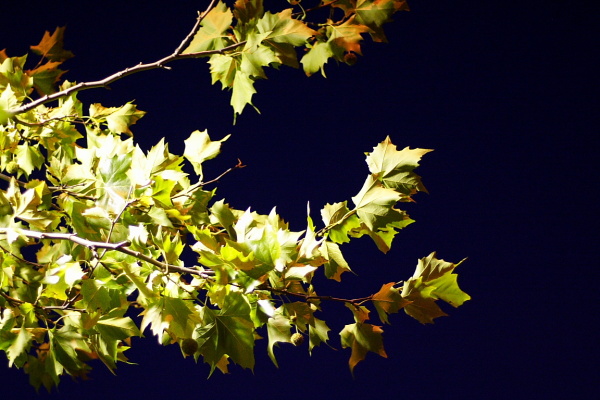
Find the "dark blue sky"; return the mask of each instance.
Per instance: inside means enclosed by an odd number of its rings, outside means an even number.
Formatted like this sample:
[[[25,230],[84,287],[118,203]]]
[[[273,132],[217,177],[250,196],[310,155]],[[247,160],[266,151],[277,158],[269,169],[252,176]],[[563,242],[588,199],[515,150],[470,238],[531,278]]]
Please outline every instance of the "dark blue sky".
[[[113,84],[112,89],[81,93],[80,99],[114,107],[132,99],[149,114],[133,128],[137,138],[146,148],[164,136],[179,153],[190,131],[207,128],[214,139],[232,133],[219,158],[206,164],[206,176],[216,175],[241,159],[248,167],[224,178],[217,193],[235,207],[267,213],[274,205],[295,230],[304,230],[306,202],[310,200],[314,220],[323,204],[349,199],[359,191],[367,171],[363,155],[388,135],[396,145],[436,149],[424,158],[418,171],[431,194],[420,194],[408,211],[417,222],[400,233],[389,255],[383,256],[366,238],[344,247],[347,259],[359,276],[344,279],[345,286],[327,284],[331,294],[363,296],[378,290],[380,284],[410,277],[417,259],[436,249],[440,257],[450,261],[470,258],[459,270],[459,283],[473,299],[427,327],[402,314],[394,315],[384,334],[388,360],[372,354],[356,368],[354,380],[347,369],[349,351],[322,346],[309,358],[304,350],[283,345],[276,351],[281,369],[275,369],[266,355],[266,340],[258,343],[255,374],[234,367],[231,375],[216,373],[207,381],[207,366],[182,359],[177,347],[159,348],[152,337],[137,341],[128,356],[140,365],[121,365],[115,378],[97,364],[91,381],[76,383],[65,377],[57,395],[39,398],[90,399],[151,397],[190,398],[218,396],[231,399],[390,396],[415,399],[589,398],[597,389],[597,338],[591,326],[597,314],[598,242],[597,176],[598,124],[597,29],[593,11],[564,0],[514,2],[411,2],[412,12],[399,15],[386,28],[390,44],[365,44],[363,57],[354,67],[327,65],[327,79],[290,69],[268,71],[269,80],[259,82],[254,100],[262,115],[248,108],[233,127],[228,94],[213,86],[204,60],[187,60],[172,64],[173,71],[150,71]],[[151,1],[105,2],[33,2],[34,8],[12,0],[3,3],[0,44],[11,55],[21,55],[48,30],[67,24],[66,47],[74,52],[66,79],[81,81],[94,80],[142,61],[153,61],[171,52],[186,34],[203,2],[175,1],[168,5]],[[15,391],[6,400],[35,398],[24,373],[2,367],[2,390]],[[346,308],[326,304],[324,316],[336,334],[351,317]]]

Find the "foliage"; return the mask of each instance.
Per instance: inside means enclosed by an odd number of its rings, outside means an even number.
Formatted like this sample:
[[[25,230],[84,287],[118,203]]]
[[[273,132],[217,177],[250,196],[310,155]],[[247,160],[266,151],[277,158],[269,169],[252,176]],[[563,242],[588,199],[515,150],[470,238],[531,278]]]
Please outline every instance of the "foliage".
[[[308,210],[306,230],[293,232],[274,208],[268,215],[233,208],[207,187],[218,179],[204,180],[202,164],[218,155],[228,136],[214,141],[206,131],[195,131],[186,140],[183,156],[172,154],[164,138],[146,152],[134,143],[131,127],[144,115],[132,102],[116,108],[91,103],[86,111],[76,95],[81,90],[103,86],[132,73],[160,67],[176,59],[208,57],[212,79],[232,91],[231,102],[235,116],[252,100],[254,80],[265,77],[264,67],[302,66],[307,75],[322,71],[329,58],[353,64],[366,32],[376,41],[386,40],[381,27],[395,11],[408,9],[404,0],[345,0],[325,2],[307,10],[297,1],[289,2],[296,7],[273,13],[264,10],[261,0],[237,0],[232,8],[221,2],[212,2],[175,53],[154,63],[136,66],[94,83],[58,82],[65,71],[57,68],[73,54],[63,48],[63,27],[45,35],[39,44],[30,49],[42,58],[34,69],[24,67],[29,56],[11,57],[0,51],[0,177],[5,183],[0,192],[0,349],[6,353],[9,365],[25,369],[34,387],[58,385],[60,375],[85,376],[90,370],[88,361],[98,359],[114,372],[118,361],[127,361],[125,351],[132,345],[131,338],[151,331],[163,345],[179,343],[183,355],[204,360],[212,370],[228,371],[230,362],[253,370],[255,339],[266,334],[268,354],[277,365],[274,349],[280,342],[301,346],[306,339],[309,352],[330,338],[322,303],[329,301],[346,304],[354,320],[340,332],[341,346],[351,348],[350,370],[371,351],[385,357],[381,327],[371,323],[369,311],[375,309],[382,324],[389,323],[388,316],[401,310],[425,324],[444,314],[435,301],[440,299],[456,307],[471,298],[459,289],[454,271],[457,265],[436,258],[435,252],[419,261],[414,275],[406,281],[385,282],[377,293],[351,300],[318,294],[313,280],[318,274],[339,282],[350,269],[340,246],[366,234],[381,252],[388,252],[396,232],[413,222],[396,204],[410,201],[417,192],[427,190],[414,170],[428,150],[406,148],[398,150],[388,137],[367,154],[368,176],[353,200],[326,204],[320,212],[323,226],[318,230]],[[329,11],[324,23],[307,22],[308,14]],[[296,48],[305,49],[299,63]],[[197,257],[185,256],[191,248]],[[184,172],[188,164],[195,174]],[[240,163],[224,173],[243,167]]]

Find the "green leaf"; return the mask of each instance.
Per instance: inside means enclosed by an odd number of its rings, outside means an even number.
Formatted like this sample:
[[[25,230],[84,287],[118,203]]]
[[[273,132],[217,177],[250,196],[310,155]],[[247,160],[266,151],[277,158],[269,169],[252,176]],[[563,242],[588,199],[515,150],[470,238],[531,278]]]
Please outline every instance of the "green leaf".
[[[285,43],[295,46],[301,46],[305,44],[308,38],[317,34],[317,32],[311,29],[302,21],[292,18],[292,9],[288,8],[276,14],[272,14],[267,11],[262,18],[257,23],[257,28],[260,33],[269,33],[264,39],[270,42]]]
[[[225,355],[229,356],[233,361],[244,368],[254,369],[254,325],[250,317],[251,309],[247,298],[236,291],[227,295],[222,310],[215,310],[202,306],[200,315],[203,322],[202,326],[197,329],[198,341],[200,345],[199,350],[203,357],[213,370]]]
[[[221,144],[231,136],[227,134],[223,139],[215,141],[211,140],[206,130],[204,131],[200,131],[196,130],[191,134],[189,138],[184,140],[185,144],[185,150],[183,156],[191,163],[194,168],[195,173],[199,175],[201,180],[203,175],[202,170],[202,164],[204,161],[212,159],[220,153]]]
[[[382,336],[383,330],[379,326],[363,323],[353,323],[345,326],[343,330],[340,332],[342,348],[351,348],[352,352],[349,361],[349,365],[351,373],[360,361],[364,360],[368,352],[373,352],[385,358],[388,358],[383,346]]]
[[[291,331],[290,333],[291,325],[289,319],[280,314],[276,314],[272,317],[267,320],[268,346],[268,352],[269,356],[277,368],[278,366],[277,361],[273,351],[273,347],[279,342],[290,343]]]
[[[15,363],[18,367],[22,366],[17,360],[28,351],[32,338],[31,334],[23,325],[19,330],[18,334],[14,337],[10,346],[5,350],[9,361],[8,366],[11,367]]]
[[[226,33],[232,24],[233,17],[232,13],[228,8],[226,4],[220,0],[216,5],[204,18],[201,23],[201,27],[195,35],[193,39],[183,53],[192,53],[222,48],[227,46],[230,42]]]
[[[56,85],[59,81],[61,77],[66,71],[57,68],[57,66],[61,64],[61,62],[54,62],[50,61],[30,71],[26,71],[33,79],[33,84],[37,91],[42,95],[48,95],[56,92]]]
[[[130,198],[132,187],[127,173],[130,169],[132,154],[128,153],[129,154],[115,155],[109,158],[105,158],[100,162],[96,173],[98,178],[97,187],[100,193],[98,204],[114,215],[119,215],[122,211]]]
[[[439,299],[443,300],[454,307],[458,307],[466,301],[472,298],[460,289],[457,283],[457,275],[453,273],[454,269],[464,261],[455,264],[436,258],[436,253],[434,252],[429,255],[419,260],[416,270],[413,276],[403,284],[402,297],[411,302],[411,303],[405,306],[405,312],[422,323],[432,323],[435,318],[446,315],[437,305],[435,301]]]
[[[135,336],[141,336],[141,332],[130,317],[119,317],[121,318],[114,317],[110,318],[101,318],[97,323],[96,328],[100,334],[109,339],[116,340],[123,340]]]
[[[119,134],[124,133],[129,135],[133,135],[129,127],[137,122],[140,118],[144,116],[145,112],[137,109],[135,105],[131,103],[127,103],[127,104],[114,110],[110,115],[106,116],[106,121],[110,131]]]
[[[418,191],[428,192],[421,181],[421,177],[412,171],[419,166],[419,162],[422,156],[433,150],[427,149],[411,149],[407,147],[399,152],[388,137],[375,147],[373,152],[369,154],[366,159],[370,171],[386,188],[390,188],[403,194],[408,198]]]
[[[16,96],[14,91],[12,89],[10,84],[4,88],[0,94],[0,126],[4,125],[13,115],[13,114],[9,111],[18,106],[19,103]]]
[[[324,321],[314,317],[309,324],[309,352],[312,353],[312,350],[322,342],[327,342],[328,338],[328,333],[330,330]]]
[[[379,42],[387,42],[386,38],[381,27],[383,24],[391,21],[391,17],[396,11],[408,10],[408,6],[406,0],[356,0],[356,21],[369,27],[371,35],[374,41]]]
[[[191,309],[192,305],[191,303],[178,298],[164,296],[157,299],[150,300],[147,308],[141,314],[143,317],[139,330],[144,331],[148,325],[161,343],[163,342],[166,332],[172,339],[183,338],[188,338],[192,336],[192,332],[200,321],[196,311]]]
[[[399,201],[401,196],[393,190],[382,187],[380,183],[374,179],[372,175],[369,175],[366,180],[360,192],[352,198],[355,205],[357,214],[360,219],[371,231],[375,231],[388,225],[402,222],[406,218],[403,212],[392,207]]]
[[[341,250],[337,244],[327,241],[326,240],[320,248],[321,253],[327,261],[325,264],[325,277],[341,282],[341,275],[345,272],[352,272],[349,266],[343,256]]]
[[[322,76],[325,77],[325,73],[324,66],[328,61],[329,58],[333,56],[333,52],[329,43],[325,42],[318,41],[311,46],[307,46],[310,50],[301,58],[301,63],[305,72],[307,76],[310,76],[316,72],[321,71]]]
[[[361,226],[361,222],[355,214],[355,211],[350,211],[346,201],[338,203],[330,204],[326,204],[321,211],[322,219],[328,230],[328,238],[335,243],[342,244],[350,241],[348,234],[359,228]]]

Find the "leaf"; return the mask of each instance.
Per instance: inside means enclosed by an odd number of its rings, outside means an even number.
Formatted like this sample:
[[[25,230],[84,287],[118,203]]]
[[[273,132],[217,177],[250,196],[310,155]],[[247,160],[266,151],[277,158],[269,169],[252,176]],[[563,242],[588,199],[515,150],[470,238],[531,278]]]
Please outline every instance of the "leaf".
[[[198,339],[200,345],[199,350],[205,360],[211,367],[211,371],[215,369],[225,354],[233,361],[244,368],[254,369],[254,325],[250,318],[251,309],[246,297],[236,292],[227,295],[222,309],[217,311],[206,307],[201,307],[201,318],[204,324],[197,329]]]
[[[9,361],[8,366],[12,367],[20,356],[24,354],[29,348],[32,339],[32,335],[23,325],[19,330],[18,334],[14,338],[10,346],[5,350]],[[19,367],[22,365],[18,365]]]
[[[51,35],[49,31],[45,32],[43,37],[39,44],[30,47],[32,51],[50,60],[51,61],[62,62],[70,58],[74,57],[73,52],[63,49],[64,32],[66,27],[57,27]]]
[[[345,272],[352,272],[349,266],[344,258],[338,245],[326,240],[320,248],[321,253],[327,261],[325,264],[325,276],[336,281],[341,282],[341,275]]]
[[[221,1],[219,1],[202,20],[201,27],[195,35],[187,48],[183,52],[184,54],[188,53],[192,53],[222,48],[227,46],[230,41],[226,32],[231,26],[233,17],[232,13],[228,8],[226,4]]]
[[[9,111],[18,106],[19,103],[16,96],[14,91],[12,89],[9,83],[0,94],[0,126],[4,125],[13,115],[13,114]]]
[[[325,77],[325,73],[324,66],[328,61],[329,58],[333,56],[333,52],[331,48],[329,43],[320,41],[318,41],[311,46],[307,46],[310,50],[301,58],[301,63],[305,72],[307,76],[310,76],[316,72],[321,71],[322,76]]]
[[[40,95],[47,95],[56,92],[56,84],[60,78],[66,71],[57,68],[57,66],[61,64],[61,62],[54,62],[50,61],[26,73],[33,78],[33,84]]]
[[[373,352],[385,358],[388,358],[383,346],[382,336],[383,330],[379,326],[363,323],[353,323],[345,326],[343,330],[340,332],[342,348],[351,348],[352,352],[349,361],[349,365],[351,373],[360,361],[364,360],[368,352]]]
[[[416,270],[413,276],[403,284],[402,297],[411,302],[411,303],[405,306],[405,312],[422,323],[432,323],[435,318],[446,315],[437,305],[435,301],[439,299],[443,300],[454,307],[458,307],[466,301],[472,298],[460,289],[457,283],[457,275],[453,273],[454,269],[464,261],[455,264],[436,258],[436,253],[434,252],[429,255],[419,260]]]
[[[418,191],[428,192],[421,181],[421,177],[412,171],[419,166],[419,162],[422,156],[433,150],[427,149],[411,149],[407,147],[399,152],[388,136],[384,141],[380,143],[375,147],[373,152],[368,155],[366,159],[370,172],[387,188],[393,189],[409,197]]]
[[[96,328],[104,337],[115,340],[123,340],[135,336],[142,336],[140,331],[131,318],[127,317],[113,318],[101,318],[97,323]]]
[[[351,198],[356,206],[356,211],[358,216],[371,231],[375,231],[388,225],[402,222],[405,218],[405,213],[392,207],[402,196],[393,190],[382,187],[380,183],[374,179],[372,175],[369,175],[366,180],[361,191],[355,196]]]
[[[234,14],[237,20],[241,23],[246,23],[255,18],[259,18],[263,15],[264,11],[263,4],[263,0],[236,0],[234,7]]]
[[[335,243],[342,244],[350,241],[348,234],[361,226],[361,222],[354,212],[349,210],[346,201],[338,203],[330,204],[326,204],[321,211],[322,220],[328,229],[328,238]]]
[[[312,353],[312,350],[322,342],[327,342],[328,338],[328,333],[330,329],[323,320],[314,317],[309,324],[309,353]]]
[[[406,1],[402,0],[357,0],[356,5],[356,21],[369,27],[371,31],[371,35],[374,41],[379,42],[387,42],[386,38],[381,27],[383,24],[391,21],[391,17],[395,12],[409,9]]]
[[[276,14],[272,14],[267,11],[257,23],[258,32],[268,34],[264,40],[277,43],[286,43],[295,46],[301,46],[305,44],[308,38],[317,34],[317,32],[311,29],[302,21],[292,18],[292,9],[288,8]]]
[[[280,314],[276,314],[272,317],[267,320],[268,346],[268,354],[275,366],[278,367],[277,361],[273,351],[273,348],[278,342],[291,343],[290,339],[291,335],[290,331],[291,327],[289,319]]]
[[[399,289],[394,287],[395,283],[391,281],[390,283],[383,285],[379,291],[372,296],[372,301],[378,313],[379,317],[383,323],[389,324],[388,314],[396,313],[411,302],[402,297]]]
[[[205,161],[209,160],[217,156],[220,152],[221,144],[231,136],[227,134],[223,139],[215,141],[211,140],[206,130],[204,131],[200,131],[196,130],[191,134],[189,138],[184,140],[185,146],[185,150],[183,156],[191,163],[194,168],[194,170],[200,177],[201,180],[203,176],[201,164]]]
[[[165,332],[168,332],[169,336],[174,339],[179,338],[190,338],[194,329],[199,320],[197,315],[194,310],[190,309],[191,304],[178,298],[162,296],[158,299],[150,301],[148,306],[141,314],[143,317],[139,330],[144,331],[148,325],[154,334],[158,337],[159,343],[163,342]]]
[[[106,120],[109,130],[119,134],[124,133],[131,136],[132,133],[129,127],[137,122],[140,118],[144,116],[146,112],[138,110],[136,106],[130,102],[125,105],[117,108],[106,117]]]
[[[106,209],[107,211],[116,215],[120,214],[126,205],[132,189],[131,183],[127,174],[131,166],[132,153],[127,154],[115,155],[110,158],[102,157],[104,158],[99,164],[96,173],[98,179],[97,188],[100,194],[98,204]]]
[[[340,25],[331,25],[328,27],[329,37],[328,41],[332,49],[333,53],[339,56],[346,52],[352,52],[358,54],[362,54],[360,45],[359,43],[363,40],[362,33],[368,33],[369,28],[356,22],[354,17],[351,17],[342,24]]]

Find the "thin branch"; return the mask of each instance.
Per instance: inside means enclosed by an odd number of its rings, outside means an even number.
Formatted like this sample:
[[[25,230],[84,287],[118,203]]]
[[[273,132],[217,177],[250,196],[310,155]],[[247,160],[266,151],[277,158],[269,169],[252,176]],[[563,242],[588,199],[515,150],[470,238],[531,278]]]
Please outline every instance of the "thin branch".
[[[200,28],[200,24],[206,16],[215,5],[217,1],[213,0],[204,12],[200,14],[193,28],[172,54],[154,62],[145,64],[141,63],[133,67],[130,67],[97,81],[87,82],[82,82],[64,90],[54,93],[50,95],[46,95],[36,100],[9,111],[10,115],[17,115],[28,111],[38,106],[83,90],[103,87],[107,87],[114,82],[132,74],[153,69],[169,69],[164,65],[173,61],[183,59],[204,57],[216,54],[223,54],[246,44],[246,41],[238,42],[216,50],[210,50],[192,53],[182,54],[183,50]]]
[[[14,258],[22,262],[33,266],[37,268],[43,268],[43,265],[30,261],[27,260],[13,253],[12,252],[1,245],[0,244],[0,249],[7,254],[8,254]]]
[[[200,28],[200,24],[209,13],[216,5],[216,0],[212,0],[210,4],[207,7],[204,12],[200,13],[193,28],[183,40],[174,52],[174,54],[180,54],[189,44],[192,40],[195,35]]]
[[[85,239],[71,233],[51,233],[34,231],[22,229],[18,229],[0,228],[0,233],[6,233],[11,230],[21,235],[40,240],[46,239],[59,240],[68,240],[93,250],[100,249],[105,249],[117,251],[129,255],[156,266],[166,272],[176,272],[195,275],[205,278],[212,277],[211,271],[199,271],[195,269],[177,266],[161,262],[143,254],[137,251],[132,250],[127,247],[131,244],[128,240],[116,243],[110,243],[93,241]]]
[[[213,179],[206,182],[202,182],[200,185],[202,186],[217,182],[226,175],[236,169],[240,169],[246,167],[238,157],[238,162],[235,166],[228,169],[221,174],[217,177]]]
[[[333,301],[338,302],[349,303],[356,306],[360,305],[365,302],[373,299],[373,295],[368,296],[362,298],[350,299],[339,298],[331,296],[325,296],[309,295],[300,293],[292,292],[282,289],[278,289],[270,287],[260,288],[266,290],[280,294],[301,298],[307,301],[312,299],[316,300]]]
[[[330,224],[316,232],[317,237],[318,236],[323,236],[326,232],[330,230],[334,227],[340,224],[341,224],[347,219],[356,213],[356,209],[353,209],[346,213],[342,218],[335,222]]]
[[[18,186],[25,187],[27,183],[22,181],[20,181],[15,178],[8,175],[6,175],[2,173],[0,173],[0,180],[3,180],[10,183],[13,178]]]
[[[292,14],[293,17],[300,15],[306,14],[306,13],[310,12],[323,8],[330,6],[333,4],[338,2],[340,0],[334,0],[327,3],[321,4],[316,6],[309,9],[305,9],[304,12],[297,12]]]

